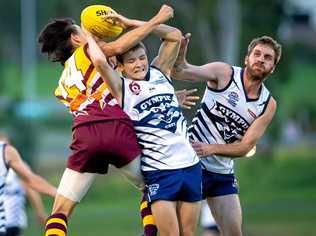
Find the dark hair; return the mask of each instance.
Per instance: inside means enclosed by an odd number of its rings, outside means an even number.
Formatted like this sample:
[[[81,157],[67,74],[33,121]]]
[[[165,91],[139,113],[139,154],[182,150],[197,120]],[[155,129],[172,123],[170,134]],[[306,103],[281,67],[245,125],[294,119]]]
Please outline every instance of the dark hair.
[[[271,47],[274,50],[275,54],[275,59],[274,63],[275,65],[279,63],[281,57],[282,51],[282,46],[275,40],[271,37],[267,36],[263,36],[256,38],[251,41],[248,47],[248,50],[247,55],[249,56],[254,48],[259,44],[263,45],[267,45]]]
[[[67,18],[63,18],[59,19],[55,19],[51,22],[46,25],[40,33],[38,37],[38,42],[40,46],[41,53],[47,53],[49,60],[55,62],[59,62],[63,65],[68,58],[72,55],[74,49],[69,39],[70,39],[72,33],[76,33],[77,31],[74,20]]]
[[[131,51],[135,51],[140,48],[142,48],[146,51],[144,52],[147,52],[145,45],[141,42],[138,42],[136,45],[127,51],[121,54],[116,56],[118,62],[122,64],[123,64],[123,59],[124,55]]]

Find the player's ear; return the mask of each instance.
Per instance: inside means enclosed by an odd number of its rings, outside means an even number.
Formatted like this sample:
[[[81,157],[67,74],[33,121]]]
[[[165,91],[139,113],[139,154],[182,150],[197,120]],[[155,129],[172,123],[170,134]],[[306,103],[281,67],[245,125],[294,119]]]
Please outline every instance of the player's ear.
[[[124,76],[123,72],[124,74],[124,67],[122,63],[118,62],[116,70],[123,74]]]
[[[80,46],[81,46],[82,42],[82,40],[80,36],[78,35],[80,34],[72,33],[71,34],[71,38],[70,38],[72,45],[76,48]]]
[[[110,66],[115,70],[117,69],[118,65],[118,64],[117,60],[115,56],[111,56],[113,57],[107,57],[107,61]]]
[[[270,72],[270,74],[273,74],[275,70],[276,66],[277,65],[275,65]]]
[[[250,57],[246,56],[245,55],[244,64],[246,67],[248,63],[248,58]]]
[[[125,71],[124,65],[123,64],[119,62],[116,70],[121,73],[122,76],[127,77],[127,75]]]

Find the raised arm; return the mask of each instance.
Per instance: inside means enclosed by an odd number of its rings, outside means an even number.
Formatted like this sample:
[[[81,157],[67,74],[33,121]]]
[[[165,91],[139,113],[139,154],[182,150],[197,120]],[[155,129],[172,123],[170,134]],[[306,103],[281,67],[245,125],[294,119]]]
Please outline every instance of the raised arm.
[[[209,85],[213,88],[219,88],[226,85],[230,79],[232,71],[231,67],[229,64],[221,62],[215,62],[209,63],[199,66],[193,65],[187,62],[187,55],[188,45],[190,40],[191,34],[188,33],[182,38],[179,52],[171,74],[172,78],[180,80],[185,80],[195,82],[201,81],[210,82]],[[220,82],[220,84],[217,83]]]
[[[7,145],[5,149],[5,159],[7,163],[22,179],[26,184],[36,191],[50,196],[54,197],[56,193],[56,188],[47,182],[45,179],[38,175],[34,173],[26,163],[21,159],[20,155],[16,149],[12,146],[11,145]]]
[[[163,40],[157,57],[153,60],[152,65],[158,68],[164,73],[170,76],[170,72],[173,66],[178,53],[180,43],[182,36],[182,32],[177,29],[173,27],[163,24],[161,24],[152,31],[155,35]],[[139,20],[131,19],[127,18],[117,13],[110,14],[105,17],[114,21],[119,24],[123,27],[128,29],[132,29],[142,27],[147,23]]]
[[[179,51],[182,34],[181,31],[176,28],[170,26],[164,25],[159,25],[161,26],[156,28],[155,33],[163,41],[159,49],[159,51],[157,57],[152,61],[152,65],[158,68],[165,74],[170,77],[172,68],[173,68],[175,62]]]
[[[134,29],[124,34],[116,40],[112,42],[108,43],[104,43],[100,42],[99,44],[106,56],[113,56],[124,53],[126,51],[134,46],[140,41],[143,39],[150,33],[160,24],[165,22],[171,18],[173,17],[173,9],[167,5],[163,5],[158,13],[152,18],[147,22],[145,23],[140,27]]]
[[[192,145],[195,150],[200,157],[205,157],[213,154],[218,155],[228,156],[232,158],[244,157],[256,144],[263,135],[266,129],[271,122],[276,110],[276,101],[272,98],[271,98],[263,115],[262,115],[254,121],[246,132],[244,136],[240,142],[229,144],[208,144],[197,142],[192,143]]]
[[[115,97],[120,104],[121,106],[122,96],[122,81],[119,75],[109,64],[104,54],[94,38],[91,34],[84,29],[83,29],[87,36],[88,48],[91,60],[94,65],[96,69],[100,74],[106,84],[108,85],[112,95]]]

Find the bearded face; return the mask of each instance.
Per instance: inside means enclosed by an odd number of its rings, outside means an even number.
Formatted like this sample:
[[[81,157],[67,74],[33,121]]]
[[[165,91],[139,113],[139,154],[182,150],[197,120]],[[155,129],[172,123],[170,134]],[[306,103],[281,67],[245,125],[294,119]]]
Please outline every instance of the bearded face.
[[[247,71],[251,76],[251,78],[255,79],[256,80],[262,80],[267,76],[273,72],[275,67],[275,53],[273,49],[267,45],[259,44],[254,47],[252,51],[245,59],[245,63]]]

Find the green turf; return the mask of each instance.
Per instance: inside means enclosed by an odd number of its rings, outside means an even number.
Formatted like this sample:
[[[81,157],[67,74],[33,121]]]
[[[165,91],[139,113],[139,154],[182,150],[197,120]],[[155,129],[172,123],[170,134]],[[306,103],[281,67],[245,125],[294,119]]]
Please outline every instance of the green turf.
[[[300,156],[283,158],[282,156],[272,159],[268,159],[264,157],[256,157],[252,159],[239,160],[237,166],[237,174],[239,178],[240,194],[243,209],[244,219],[244,229],[245,235],[252,236],[309,236],[314,235],[314,228],[316,216],[316,186],[315,182],[316,176],[314,169],[316,165],[316,160],[312,155],[308,155],[302,158]],[[101,236],[105,235],[116,236],[132,236],[141,234],[141,226],[138,214],[138,203],[141,195],[123,179],[124,178],[114,173],[108,177],[98,178],[92,189],[84,200],[76,209],[69,226],[70,236]],[[33,216],[30,219],[30,226],[25,235],[28,236],[40,235],[39,226],[34,223]]]
[[[90,235],[115,235],[119,236],[132,235],[140,235],[142,229],[140,219],[138,216],[138,205],[141,197],[137,190],[128,183],[126,181],[123,177],[115,173],[110,176],[99,177],[89,193],[77,207],[70,221],[70,235]],[[30,226],[25,235],[36,235],[35,232],[38,232],[39,226],[34,223],[33,216],[31,219]]]
[[[286,235],[290,236],[313,235],[316,216],[316,183],[315,185],[316,174],[315,170],[316,160],[312,154],[307,155],[303,153],[299,155],[293,156],[287,155],[287,157],[279,156],[273,159],[268,159],[264,157],[257,157],[254,159],[239,161],[237,165],[237,172],[240,182],[240,195],[244,213],[244,229],[248,236],[261,236],[265,235],[274,236]]]

